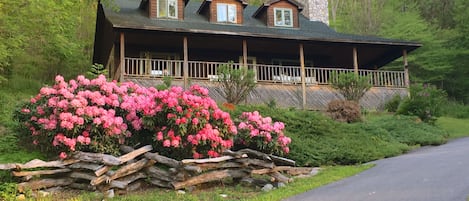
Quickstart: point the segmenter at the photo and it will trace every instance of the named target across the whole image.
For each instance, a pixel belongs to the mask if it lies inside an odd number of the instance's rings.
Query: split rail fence
[[[293,176],[310,174],[314,168],[306,167],[295,167],[295,161],[289,159],[263,153],[249,149],[245,149],[234,152],[229,150],[224,151],[222,156],[217,158],[176,160],[151,152],[152,146],[148,145],[135,150],[127,146],[121,146],[121,151],[126,154],[117,157],[110,155],[97,153],[79,152],[74,153],[70,159],[45,162],[39,159],[35,159],[24,164],[13,163],[9,164],[0,164],[0,170],[10,170],[15,177],[21,178],[22,182],[18,184],[18,191],[22,193],[30,190],[37,190],[58,187],[65,187],[106,193],[110,191],[122,194],[136,190],[146,186],[150,186],[177,190],[206,183],[218,181],[231,178],[235,181],[245,182],[254,185],[261,186],[273,182],[280,182],[287,183],[291,182]],[[266,175],[261,177],[255,175]]]

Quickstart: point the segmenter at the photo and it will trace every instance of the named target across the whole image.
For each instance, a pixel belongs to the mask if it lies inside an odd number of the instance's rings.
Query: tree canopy
[[[331,21],[331,26],[338,31],[357,34],[372,35],[420,42],[424,45],[409,56],[409,68],[412,82],[423,83],[432,83],[447,91],[450,97],[461,102],[469,103],[469,79],[469,36],[469,11],[469,0],[429,0],[425,1],[415,0],[329,0]],[[402,61],[397,61],[385,67],[391,69],[402,69]]]

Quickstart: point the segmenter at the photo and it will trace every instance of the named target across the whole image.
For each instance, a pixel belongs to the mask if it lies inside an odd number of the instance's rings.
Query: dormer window
[[[236,5],[234,4],[217,3],[217,22],[228,23],[236,23],[237,16],[236,15]]]
[[[292,9],[286,8],[274,8],[274,24],[275,26],[284,27],[293,27],[293,20]]]
[[[177,11],[177,0],[158,0],[158,17],[161,18],[171,18],[176,19],[178,18]]]

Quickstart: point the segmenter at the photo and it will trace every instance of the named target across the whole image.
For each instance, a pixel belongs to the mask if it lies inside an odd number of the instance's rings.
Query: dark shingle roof
[[[252,17],[253,13],[259,8],[255,6],[247,6],[244,10],[243,25],[223,24],[211,23],[203,16],[196,13],[202,2],[189,2],[185,8],[184,17],[184,21],[160,19],[150,19],[147,14],[143,10],[139,9],[140,1],[136,0],[115,0],[120,7],[120,11],[116,12],[109,9],[105,9],[105,15],[115,28],[130,29],[155,30],[180,32],[230,35],[265,38],[277,38],[298,40],[311,41],[341,42],[363,44],[376,44],[406,46],[412,50],[422,45],[420,43],[398,40],[367,36],[338,33],[323,23],[318,21],[310,21],[301,14],[299,18],[299,28],[278,28],[268,27],[264,22]]]

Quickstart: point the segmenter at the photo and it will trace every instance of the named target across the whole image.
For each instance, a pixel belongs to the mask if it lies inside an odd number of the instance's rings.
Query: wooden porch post
[[[183,73],[184,89],[187,89],[189,84],[188,83],[188,45],[187,36],[184,36],[183,39],[183,55],[184,59],[183,64]]]
[[[405,86],[408,88],[410,84],[408,68],[407,52],[408,51],[404,49],[403,51],[403,55],[404,69],[404,78]]]
[[[299,48],[300,54],[300,59],[301,71],[301,75],[302,93],[302,108],[305,109],[306,109],[306,89],[305,74],[305,70],[304,53],[304,49],[303,44],[300,44]]]
[[[125,54],[125,41],[124,34],[122,31],[120,34],[120,74],[119,81],[122,82],[123,82],[124,75],[125,69],[125,58],[124,60]]]
[[[245,39],[242,41],[243,49],[243,64],[246,68],[248,64],[247,63],[247,56],[248,58],[247,51],[247,42]]]
[[[357,77],[358,75],[358,61],[357,48],[355,47],[353,47],[353,62],[354,72]]]

